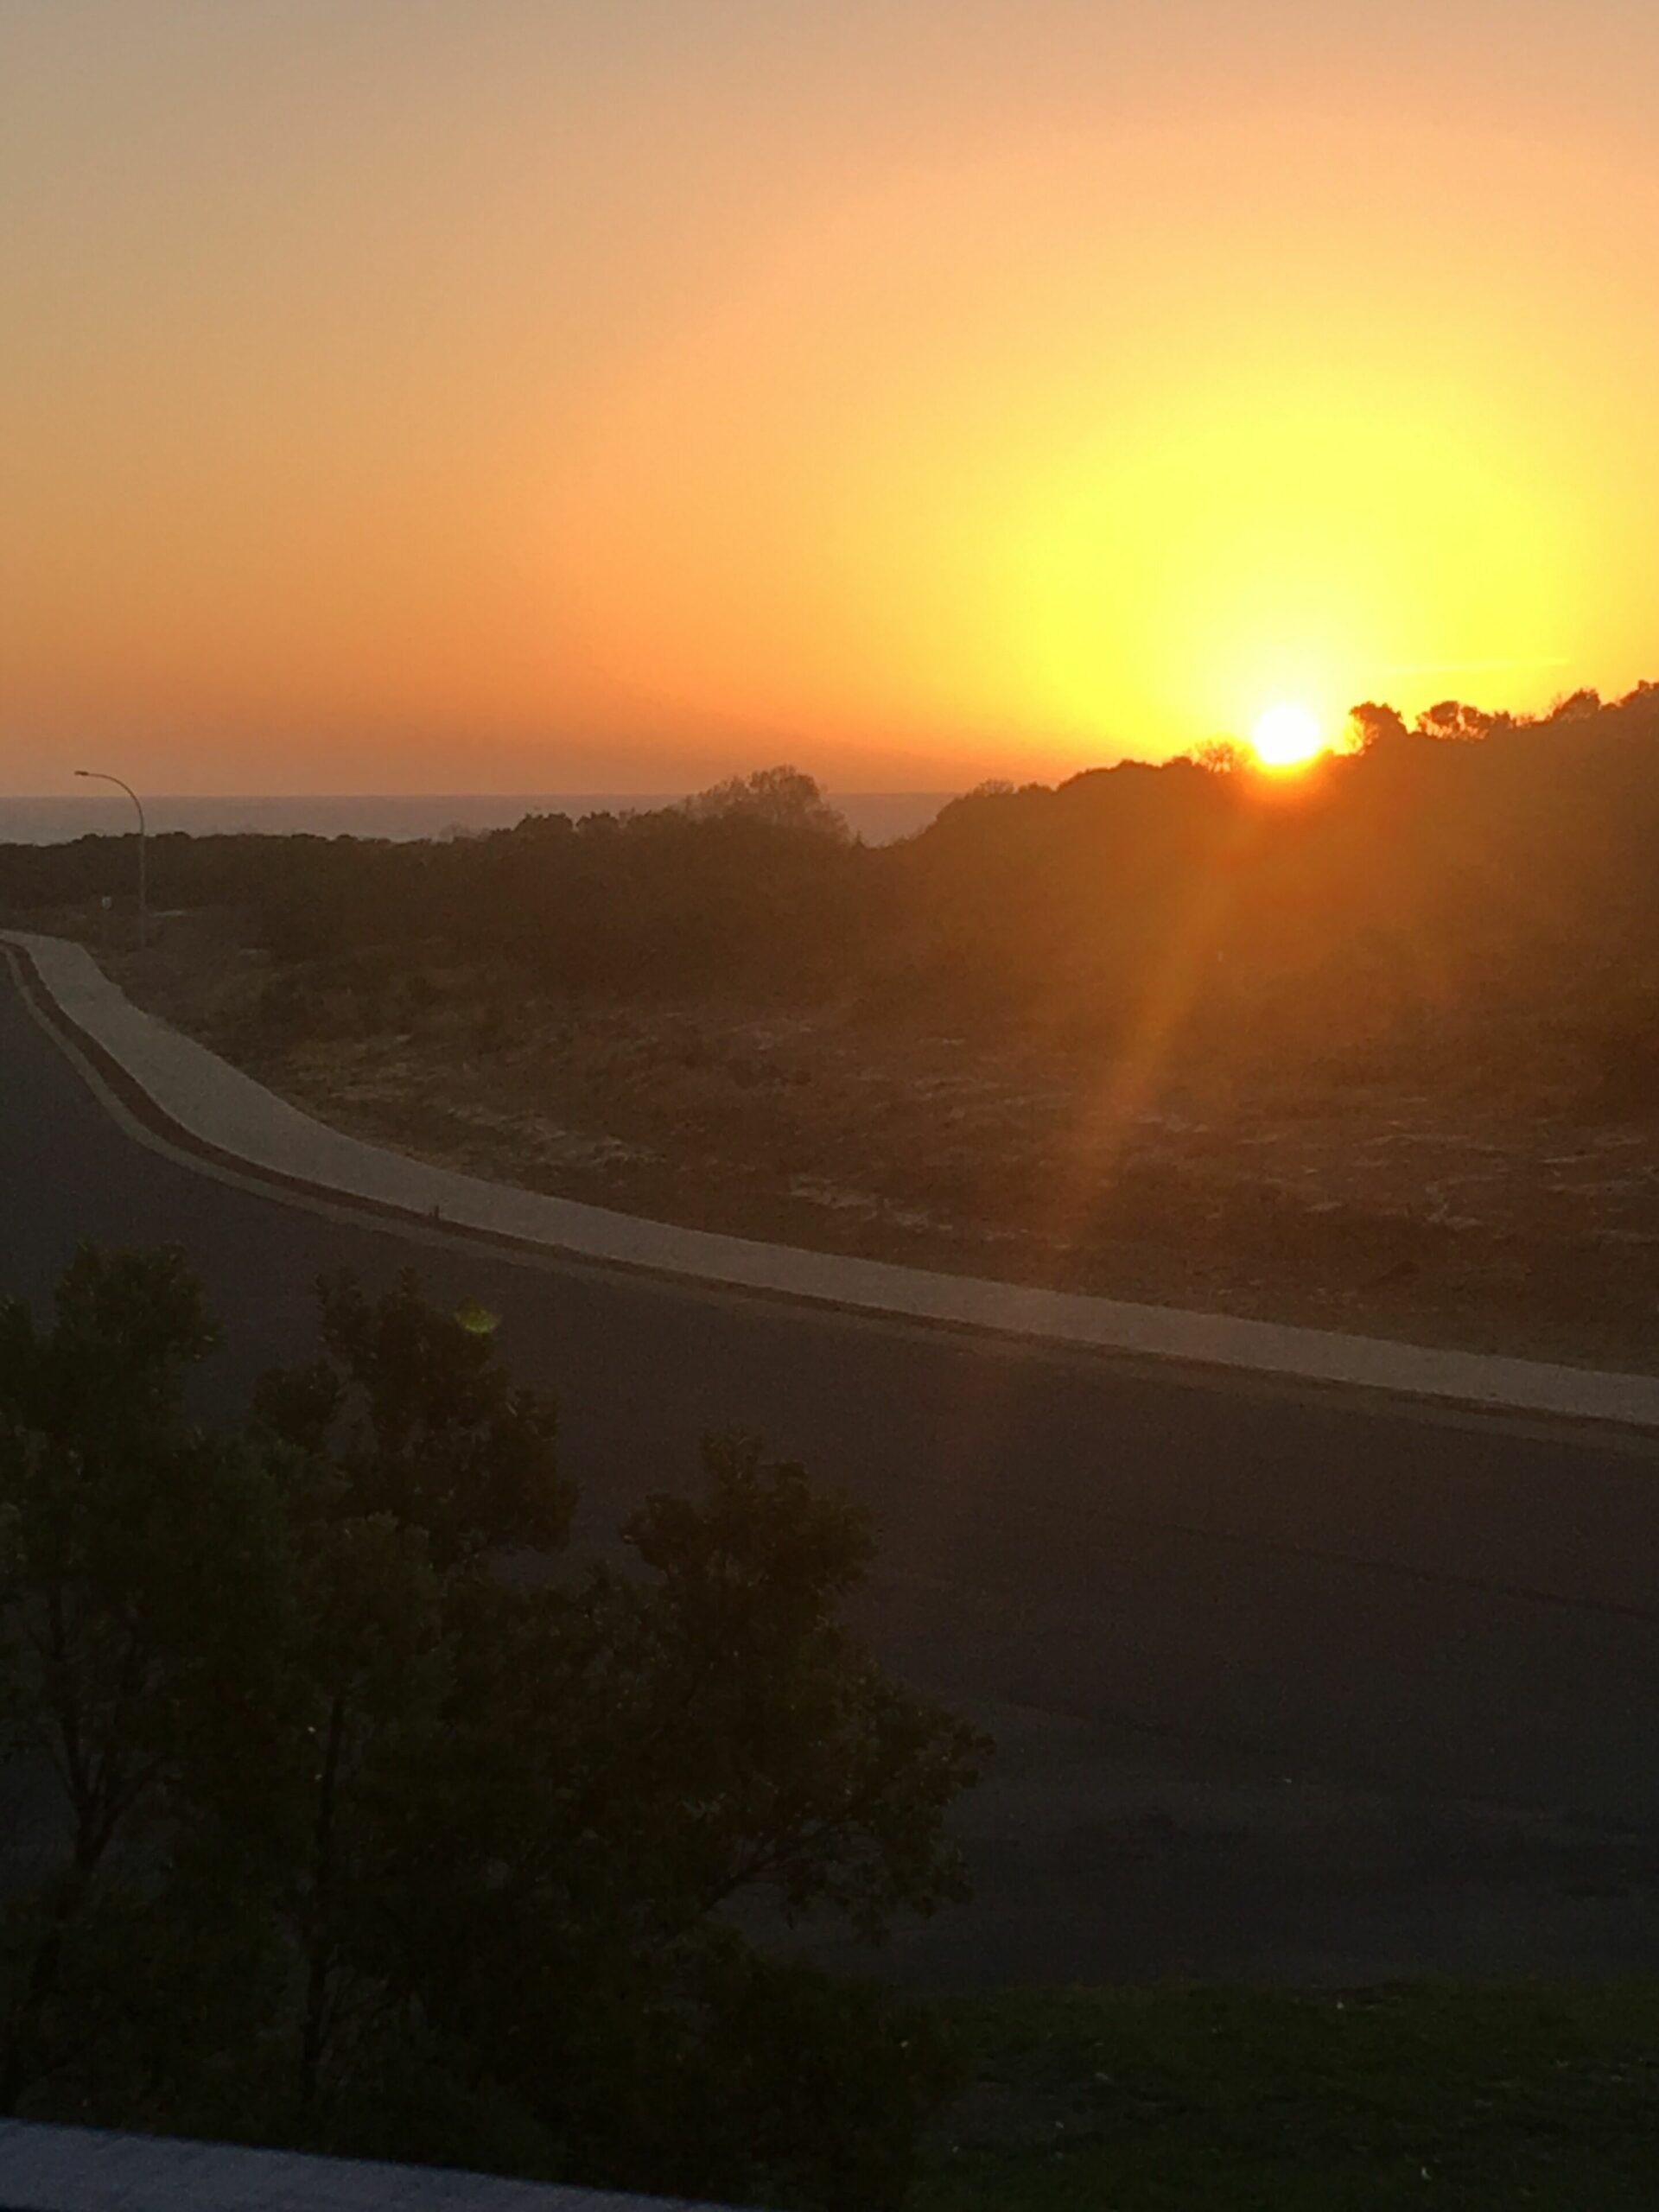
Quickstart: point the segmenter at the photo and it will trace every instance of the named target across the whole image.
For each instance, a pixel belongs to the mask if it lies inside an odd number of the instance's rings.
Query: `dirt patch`
[[[465,970],[279,969],[240,941],[232,917],[170,917],[144,957],[101,950],[107,969],[136,999],[310,1110],[351,1132],[445,1166],[680,1224],[918,1265],[1426,1342],[1650,1370],[1659,1360],[1659,1125],[1593,1119],[1569,1089],[1431,1096],[1377,1078],[1244,1087],[1201,1071],[1127,1071],[1085,1052],[902,1031],[848,1010],[766,1014],[718,1004],[578,1003],[524,995],[499,975]]]

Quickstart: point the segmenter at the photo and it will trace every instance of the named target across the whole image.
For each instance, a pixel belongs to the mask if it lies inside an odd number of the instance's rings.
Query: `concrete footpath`
[[[718,2208],[499,2178],[463,2171],[319,2156],[0,2119],[0,2208],[4,2212],[718,2212]]]
[[[1449,1351],[944,1274],[681,1228],[475,1178],[404,1157],[328,1128],[131,1003],[78,944],[30,932],[0,931],[30,1006],[118,1117],[147,1141],[264,1190],[313,1203],[323,1199],[397,1223],[442,1228],[507,1249],[554,1255],[919,1322],[1017,1335],[1062,1345],[1532,1414],[1659,1429],[1659,1378]]]

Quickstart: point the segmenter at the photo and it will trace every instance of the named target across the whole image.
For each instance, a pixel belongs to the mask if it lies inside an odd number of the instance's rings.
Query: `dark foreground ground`
[[[1493,2212],[1529,2206],[1576,2212],[1650,2206],[1659,2196],[1659,1990],[1647,1983],[1595,1991],[1422,1986],[1317,1997],[1207,1991],[1084,1992],[982,1999],[957,2010],[977,2081],[933,2147],[913,2212],[1394,2212],[1424,2206]]]
[[[228,1407],[251,1371],[305,1340],[317,1271],[348,1262],[376,1280],[414,1259],[442,1298],[478,1295],[499,1314],[508,1356],[562,1395],[569,1465],[583,1487],[588,1532],[602,1535],[647,1490],[690,1482],[699,1430],[741,1423],[871,1506],[881,1548],[861,1622],[887,1662],[990,1726],[1001,1746],[991,1774],[958,1815],[977,1896],[893,1945],[882,1970],[946,1988],[1180,1976],[1339,1986],[1423,1970],[1488,1974],[1659,1973],[1659,1448],[1067,1357],[557,1265],[531,1265],[337,1221],[248,1194],[164,1159],[119,1132],[7,987],[0,1000],[0,1285],[42,1298],[79,1239],[183,1244],[207,1281],[232,1345],[210,1389]]]

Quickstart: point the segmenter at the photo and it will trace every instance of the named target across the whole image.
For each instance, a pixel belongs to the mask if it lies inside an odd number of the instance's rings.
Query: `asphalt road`
[[[871,1507],[881,1552],[859,1620],[889,1665],[991,1726],[999,1757],[957,1821],[977,1885],[975,1901],[898,1938],[885,1970],[938,1984],[1192,1974],[1331,1983],[1427,1970],[1502,1974],[1659,1970],[1659,1445],[1064,1354],[674,1286],[570,1263],[531,1263],[328,1218],[216,1182],[124,1135],[3,982],[0,989],[0,1287],[41,1301],[79,1240],[183,1245],[204,1277],[231,1340],[207,1394],[228,1411],[254,1370],[306,1342],[315,1274],[343,1263],[379,1280],[413,1260],[440,1296],[477,1295],[501,1315],[507,1356],[561,1396],[567,1457],[597,1535],[649,1489],[692,1483],[701,1430],[741,1424]]]

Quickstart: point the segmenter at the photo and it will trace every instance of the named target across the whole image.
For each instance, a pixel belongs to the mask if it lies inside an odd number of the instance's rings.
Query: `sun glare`
[[[1302,707],[1284,702],[1268,709],[1258,719],[1251,734],[1251,746],[1262,766],[1278,772],[1303,766],[1325,749],[1326,741],[1315,717]]]

